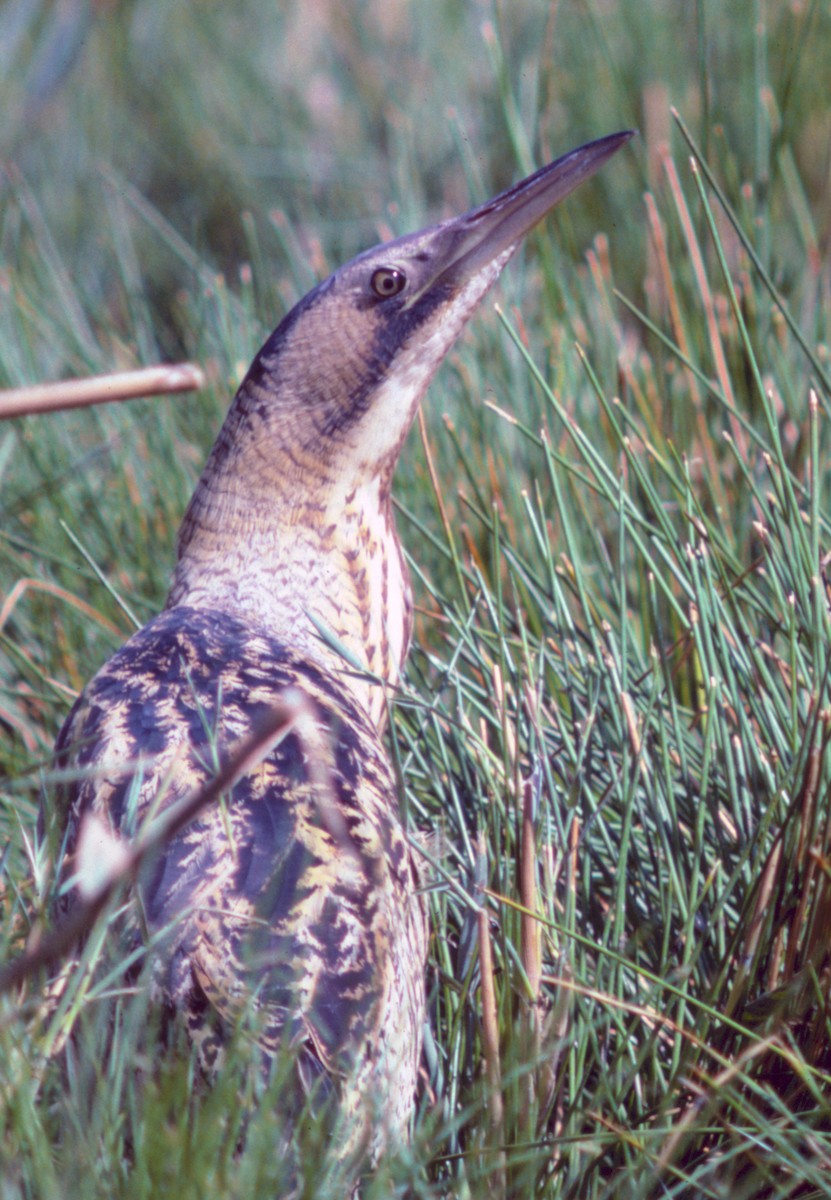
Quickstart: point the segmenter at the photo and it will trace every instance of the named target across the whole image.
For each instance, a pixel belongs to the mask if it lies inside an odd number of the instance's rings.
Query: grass
[[[52,790],[50,746],[77,688],[165,595],[177,524],[234,385],[265,332],[316,276],[377,238],[461,209],[580,140],[634,124],[643,136],[537,233],[442,370],[406,450],[395,488],[418,599],[416,648],[394,704],[391,743],[410,825],[431,860],[430,1031],[412,1147],[368,1185],[368,1195],[564,1197],[798,1197],[828,1195],[831,1131],[828,988],[831,923],[829,624],[829,299],[828,116],[818,85],[831,47],[831,23],[821,4],[754,6],[752,17],[701,3],[671,21],[658,4],[459,6],[320,6],[263,17],[254,5],[175,11],[152,0],[141,7],[9,5],[0,13],[6,165],[0,247],[0,378],[7,386],[191,357],[210,380],[198,399],[159,399],[11,422],[0,428],[0,856],[0,958],[16,956],[39,931],[52,880],[35,832],[37,806]],[[158,1062],[144,989],[125,985],[119,948],[106,938],[117,896],[81,959],[0,999],[0,1196],[279,1195],[281,1183],[279,1076],[264,1095],[244,1030],[214,1088],[198,1087],[187,1053]],[[301,1123],[297,1146],[308,1196],[341,1195],[327,1113]]]

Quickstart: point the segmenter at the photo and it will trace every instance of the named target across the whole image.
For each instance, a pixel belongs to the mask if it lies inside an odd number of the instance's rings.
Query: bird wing
[[[142,874],[138,890],[148,929],[166,931],[164,998],[182,1010],[207,1062],[215,1055],[223,1027],[235,1022],[246,1005],[254,1008],[265,1049],[289,1042],[304,1045],[308,1065],[339,1074],[375,1033],[389,983],[389,941],[394,895],[410,886],[396,812],[394,784],[375,730],[335,680],[264,634],[227,615],[177,606],[159,615],[120,649],[85,689],[58,737],[59,764],[77,770],[77,780],[64,789],[58,805],[70,865],[83,816],[93,812],[116,832],[129,837],[161,809],[204,785],[214,774],[224,751],[251,731],[290,686],[308,696],[330,756],[330,796],[320,796],[320,773],[310,770],[309,749],[294,730],[224,796],[164,845]],[[338,821],[327,820],[326,805],[335,805]]]

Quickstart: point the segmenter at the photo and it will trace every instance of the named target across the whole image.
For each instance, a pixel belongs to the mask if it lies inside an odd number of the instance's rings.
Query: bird
[[[115,652],[80,693],[58,736],[55,753],[61,780],[46,819],[60,847],[63,914],[81,904],[77,862],[85,824],[94,820],[114,838],[134,839],[152,818],[207,785],[228,748],[239,745],[287,695],[301,698],[311,735],[293,726],[214,802],[164,843],[136,878],[128,930],[136,945],[151,936],[152,997],[184,1027],[206,1072],[215,1071],[240,1016],[251,1007],[265,1063],[287,1048],[295,1057],[291,1089],[334,1096],[349,1152],[374,1162],[390,1145],[405,1144],[415,1101],[424,1020],[428,925],[418,853],[402,822],[395,778],[384,742],[387,692],[400,678],[413,631],[413,594],[390,503],[393,474],[415,414],[430,381],[475,309],[530,229],[623,146],[632,133],[625,130],[579,147],[469,212],[367,250],[320,282],[287,314],[256,355],[228,411],[181,523],[172,582],[164,608]]]

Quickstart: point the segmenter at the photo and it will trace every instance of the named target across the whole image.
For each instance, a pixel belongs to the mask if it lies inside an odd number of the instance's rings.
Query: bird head
[[[524,236],[558,202],[595,171],[632,136],[625,131],[580,147],[470,212],[366,251],[322,281],[287,315],[256,356],[223,425],[179,531],[177,566],[167,605],[193,604],[248,617],[314,655],[324,655],[318,631],[323,629],[373,674],[394,681],[406,655],[412,620],[407,570],[397,537],[389,500],[392,474],[421,396],[463,327]],[[354,683],[368,712],[380,720],[384,696],[367,694],[368,684]]]
[[[379,478],[387,485],[415,412],[429,382],[475,308],[525,235],[560,201],[608,160],[632,135],[624,131],[579,147],[470,212],[363,252],[319,284],[285,317],[254,359],[229,416],[230,427],[215,449],[215,459],[251,452],[264,469],[272,458],[283,487],[304,486],[308,475],[317,487],[338,483],[346,492]]]

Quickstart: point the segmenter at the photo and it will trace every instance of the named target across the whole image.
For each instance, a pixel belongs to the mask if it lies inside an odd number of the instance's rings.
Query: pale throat
[[[408,572],[395,529],[389,495],[392,476],[417,407],[432,376],[472,310],[510,252],[506,251],[460,291],[408,345],[403,345],[385,377],[378,380],[369,410],[350,423],[348,398],[344,404],[344,418],[324,444],[314,443],[321,430],[295,405],[281,413],[276,403],[264,417],[262,404],[252,406],[223,441],[222,433],[183,523],[179,561],[167,605],[189,604],[229,613],[254,624],[337,674],[378,726],[385,720],[386,704],[384,685],[397,683],[408,651],[412,626],[412,603]],[[245,399],[268,400],[268,389],[251,383]]]
[[[192,534],[178,564],[167,607],[183,604],[226,612],[255,625],[336,673],[377,725],[383,722],[386,704],[383,685],[365,676],[364,672],[392,685],[398,680],[409,645],[411,610],[409,579],[384,486],[377,477],[346,492],[341,487],[307,502],[295,500],[270,506],[269,515],[247,506],[229,515],[205,538]]]

